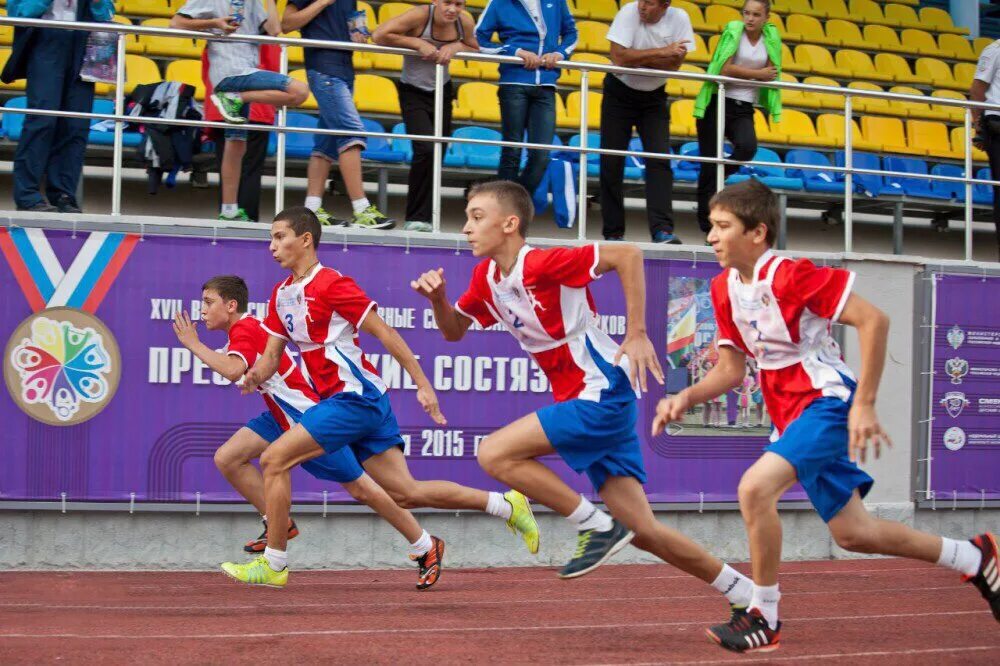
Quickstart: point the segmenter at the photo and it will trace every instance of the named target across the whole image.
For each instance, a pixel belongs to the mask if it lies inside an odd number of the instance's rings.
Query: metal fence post
[[[577,236],[578,240],[586,240],[587,212],[588,182],[588,154],[585,150],[588,146],[588,114],[589,74],[588,70],[581,70],[580,146],[582,150],[579,159],[578,210],[578,231]]]
[[[121,215],[123,156],[123,122],[115,120],[113,156],[113,173],[111,215]],[[126,53],[126,43],[127,35],[123,33],[117,33],[117,65],[114,111],[116,116],[124,115],[124,109]]]
[[[724,157],[725,115],[725,84],[720,82],[718,88],[716,101],[717,105],[716,114],[717,127],[716,148],[716,157],[722,159]],[[725,166],[721,161],[715,164],[717,181],[716,188],[716,192],[723,190],[725,179]],[[711,164],[707,163],[702,163],[700,168],[711,168]]]
[[[277,112],[278,130],[276,148],[276,154],[275,215],[285,208],[285,191],[286,167],[285,163],[287,138],[286,133],[280,130],[287,126],[287,106],[282,105]],[[280,72],[286,76],[288,72],[288,47],[282,43],[280,50]]]
[[[432,199],[432,219],[433,233],[441,232],[441,191],[442,143],[435,141],[433,145]],[[443,138],[444,77],[445,73],[444,66],[436,63],[435,68],[434,117],[434,137],[438,139]]]
[[[853,192],[854,188],[853,181],[853,142],[853,128],[852,95],[846,94],[844,111],[845,117],[845,167],[846,171],[844,175],[844,252],[851,252],[853,247]]]
[[[972,180],[973,176],[971,134],[971,108],[965,106],[964,121],[965,135],[966,139],[964,148],[965,156],[965,197],[964,212],[965,226],[964,230],[965,238],[965,260],[970,262],[973,258],[973,245],[972,222],[973,207],[972,192]],[[993,205],[1000,205],[999,201]]]

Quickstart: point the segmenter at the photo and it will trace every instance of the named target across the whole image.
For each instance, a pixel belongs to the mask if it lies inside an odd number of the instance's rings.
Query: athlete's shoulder
[[[710,289],[711,295],[715,298],[715,296],[728,298],[728,286],[730,271],[730,269],[725,269],[711,279],[710,284]]]

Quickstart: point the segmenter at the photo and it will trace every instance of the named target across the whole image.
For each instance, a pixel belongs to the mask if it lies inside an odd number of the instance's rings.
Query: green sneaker
[[[283,588],[287,583],[289,571],[287,566],[280,571],[274,571],[270,566],[265,556],[261,555],[249,562],[243,564],[228,562],[221,565],[222,570],[229,576],[236,580],[250,585]]]
[[[335,218],[327,211],[321,207],[314,211],[321,225],[326,226],[349,226],[348,221]]]
[[[512,508],[511,518],[505,523],[512,533],[519,534],[524,541],[531,554],[537,554],[539,547],[539,535],[538,526],[527,498],[521,493],[512,489],[502,495]]]
[[[244,104],[242,99],[238,94],[232,93],[220,92],[211,94],[211,99],[218,109],[220,113],[226,121],[238,124],[245,124],[248,120],[241,114]]]
[[[352,222],[352,226],[373,230],[392,229],[395,225],[395,221],[381,213],[374,205],[371,205],[360,213],[355,213]]]
[[[408,231],[429,232],[433,232],[433,226],[426,222],[413,220],[415,221],[407,221],[403,224],[402,229]]]
[[[250,222],[251,220],[244,209],[240,208],[231,216],[227,216],[221,213],[219,214],[218,219],[220,221],[233,221]]]
[[[594,570],[626,546],[634,538],[634,533],[617,520],[613,520],[613,525],[611,530],[604,532],[599,532],[593,529],[578,532],[578,543],[577,548],[572,558],[559,573],[560,578],[572,578],[581,576]]]

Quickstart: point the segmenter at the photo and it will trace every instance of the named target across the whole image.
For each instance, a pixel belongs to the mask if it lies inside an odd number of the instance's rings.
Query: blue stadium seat
[[[788,176],[802,178],[806,191],[839,193],[843,192],[843,178],[840,174],[830,171],[825,171],[806,169],[798,169],[791,166],[792,164],[822,166],[831,166],[829,159],[824,154],[810,150],[796,149],[788,152],[785,157],[785,163],[790,166],[786,171]]]
[[[854,174],[853,178],[854,188],[857,193],[861,193],[871,197],[876,197],[884,195],[902,195],[903,191],[899,185],[886,183],[881,176],[862,174]],[[881,160],[878,155],[854,150],[852,157],[853,167],[874,170],[882,170]],[[844,167],[846,156],[845,151],[836,151],[835,156],[835,166]]]
[[[4,136],[10,140],[15,142],[19,140],[22,132],[25,115],[18,113],[5,113],[0,121]],[[27,101],[25,96],[10,98],[3,106],[7,108],[18,108],[23,109],[27,108]]]
[[[624,173],[624,178],[631,180],[643,180],[645,177],[645,159],[640,157],[630,157],[626,158]],[[644,151],[643,146],[640,138],[634,136],[630,141],[628,148],[631,151]]]
[[[977,185],[973,185],[973,202],[977,204],[993,205],[994,201],[994,196],[993,187],[988,185]],[[987,167],[979,169],[976,173],[976,178],[983,180],[992,180],[990,169]]]
[[[308,159],[312,153],[315,135],[307,133],[294,133],[288,132],[286,136],[286,157]],[[318,117],[304,113],[288,112],[286,122],[287,127],[318,128]],[[269,140],[269,152],[276,150],[277,140],[277,133],[271,133]]]
[[[88,136],[88,143],[98,145],[114,146],[114,126],[112,125],[107,131],[96,131],[91,129]],[[114,115],[114,101],[105,99],[94,99],[92,107],[92,112],[101,114],[110,115]],[[125,130],[122,136],[123,146],[128,147],[137,147],[142,143],[143,135],[137,131],[131,131]],[[97,120],[91,120],[91,127],[92,127],[103,121]]]
[[[886,177],[889,184],[897,184],[907,196],[924,198],[945,199],[952,198],[950,194],[932,189],[930,180],[895,176],[897,177]],[[884,161],[885,169],[889,171],[895,171],[921,175],[928,175],[928,167],[926,161],[916,158],[886,157]]]
[[[936,181],[931,181],[931,189],[943,198],[955,199],[961,202],[965,202],[965,188],[964,184],[956,182]],[[952,177],[964,177],[964,169],[960,166],[949,164],[938,164],[931,168],[931,174],[936,175]]]
[[[674,161],[674,178],[681,181],[693,182],[697,181],[701,166],[700,162],[685,160],[678,160]],[[700,156],[699,144],[695,141],[682,144],[679,155],[684,156]],[[724,156],[731,156],[733,149],[731,144],[727,142],[724,145]]]
[[[522,169],[526,166],[528,157],[528,149],[522,149],[520,159],[520,168]],[[561,139],[557,134],[554,134],[550,145],[561,146],[565,145]],[[559,151],[550,151],[550,157],[554,157],[558,155],[565,155]],[[528,140],[527,132],[526,130],[522,141],[527,142]],[[578,159],[578,155],[571,155],[570,159]]]
[[[412,162],[413,153],[412,148],[412,142],[408,139],[399,138],[399,139],[394,138],[391,142],[392,148],[403,153],[406,162],[408,163]],[[401,122],[395,125],[392,129],[392,134],[407,134],[405,124]]]
[[[362,151],[362,157],[365,159],[390,163],[401,163],[405,161],[405,155],[402,151],[393,149],[388,140],[382,137],[366,137],[367,143],[366,149]],[[384,133],[385,129],[379,122],[369,118],[363,117],[361,119],[366,131]]]
[[[775,151],[767,148],[759,148],[752,161],[774,163],[776,166],[757,166],[747,165],[741,166],[739,172],[730,176],[726,181],[727,185],[744,181],[752,178],[756,178],[769,187],[776,189],[793,190],[803,190],[803,178],[791,177],[786,175],[782,160]]]
[[[587,173],[588,177],[595,177],[599,176],[599,169],[600,155],[595,153],[589,153],[587,156]],[[588,132],[588,136],[587,143],[588,147],[600,147],[600,135],[595,132]],[[569,146],[579,147],[581,144],[579,134],[575,134],[569,139]],[[579,153],[574,153],[574,156],[578,158]]]
[[[496,170],[499,166],[501,150],[500,145],[452,144],[456,146],[464,156],[466,166],[479,169]],[[501,133],[493,129],[478,126],[462,127],[452,134],[457,137],[497,142],[502,140]]]

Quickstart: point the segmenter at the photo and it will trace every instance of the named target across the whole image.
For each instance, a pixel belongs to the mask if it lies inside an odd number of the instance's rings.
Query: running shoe
[[[579,531],[577,548],[572,558],[559,573],[560,578],[572,578],[581,576],[591,572],[625,547],[634,538],[634,532],[630,531],[624,524],[615,519],[611,530],[600,532],[594,529]]]
[[[221,565],[222,570],[231,578],[249,585],[283,588],[287,583],[289,571],[287,566],[280,571],[273,570],[263,554],[246,563],[227,562]]]
[[[326,226],[349,226],[349,221],[336,218],[323,208],[319,207],[316,211],[314,211],[321,225]]]
[[[220,92],[211,94],[211,99],[218,109],[220,113],[227,122],[238,124],[246,124],[247,118],[242,115],[244,103],[239,94],[224,92]]]
[[[990,533],[985,533],[971,539],[971,543],[981,551],[982,559],[979,570],[975,576],[963,576],[963,580],[972,583],[980,592],[989,605],[995,619],[1000,623],[1000,561],[998,561],[998,546],[995,536]]]
[[[218,217],[218,221],[235,221],[250,222],[251,220],[245,210],[240,207],[232,216],[228,216],[224,214],[220,213]]]
[[[510,505],[512,509],[512,514],[505,524],[512,533],[520,535],[531,554],[537,554],[539,547],[539,535],[538,526],[527,498],[521,493],[512,489],[504,494],[504,498]]]
[[[244,546],[244,551],[250,553],[261,553],[265,550],[267,543],[267,520],[263,521],[264,529],[260,536],[255,539],[248,541]],[[290,540],[299,535],[299,531],[293,519],[290,521],[287,538]]]
[[[725,649],[735,652],[770,652],[779,649],[781,624],[779,620],[776,629],[772,630],[758,609],[754,608],[742,613],[733,608],[732,617],[728,623],[714,626],[706,630],[708,637]]]
[[[426,590],[433,586],[439,579],[441,572],[445,547],[445,542],[435,536],[431,536],[432,546],[425,554],[418,556],[410,555],[411,559],[417,561],[419,568],[419,573],[418,582],[416,586],[418,590]]]
[[[381,213],[374,205],[372,205],[360,212],[354,213],[351,226],[372,230],[381,230],[390,229],[395,226],[395,221]]]

